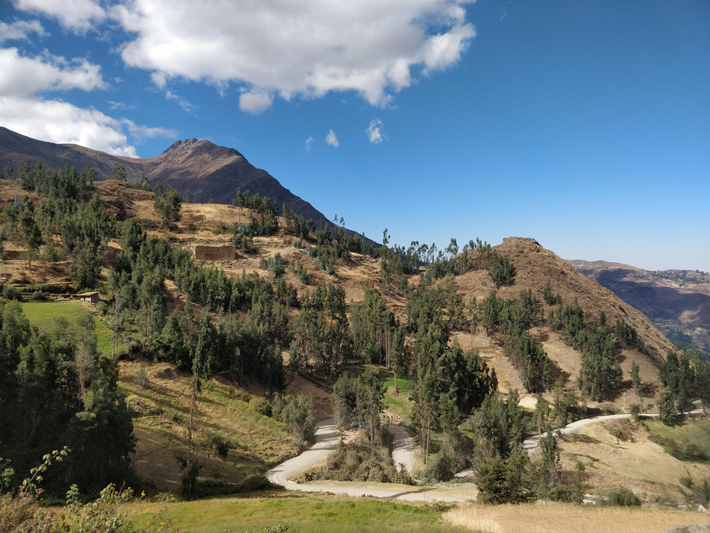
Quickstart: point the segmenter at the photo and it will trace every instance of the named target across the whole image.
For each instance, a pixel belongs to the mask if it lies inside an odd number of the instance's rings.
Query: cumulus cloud
[[[105,11],[97,1],[93,0],[14,0],[13,3],[18,10],[41,14],[49,17],[56,18],[63,27],[77,33],[82,34],[92,28],[94,24],[99,23],[105,19],[107,15]]]
[[[100,73],[100,66],[92,64],[84,59],[75,59],[70,62],[61,57],[46,54],[42,57],[26,57],[19,54],[17,48],[0,49],[0,94],[7,96],[28,96],[39,92],[56,90],[81,89],[87,91],[106,87]]]
[[[33,33],[37,34],[38,37],[44,37],[48,35],[38,20],[26,21],[17,20],[9,24],[2,21],[0,21],[0,43],[1,43],[7,40],[29,40],[28,34]]]
[[[306,151],[310,151],[312,143],[314,142],[314,138],[311,136],[310,136],[306,139],[305,143],[305,147]]]
[[[327,144],[336,148],[339,146],[339,142],[336,135],[332,129],[330,129],[325,139],[326,144]]]
[[[289,0],[198,3],[185,0],[134,0],[110,8],[110,14],[133,38],[122,47],[122,58],[127,65],[150,71],[155,84],[162,88],[170,78],[176,78],[213,83],[222,91],[232,83],[240,85],[243,91],[239,99],[241,109],[253,113],[259,113],[272,105],[275,94],[289,101],[294,96],[319,97],[331,91],[356,91],[372,105],[385,105],[398,90],[409,86],[418,73],[425,75],[448,67],[457,62],[475,34],[473,26],[465,21],[464,0],[411,0],[336,2],[325,0]],[[34,4],[40,0],[20,0]]]
[[[239,100],[240,109],[254,114],[258,114],[271,106],[273,102],[271,95],[267,91],[255,89],[250,90],[252,91],[241,93]]]
[[[366,131],[370,142],[374,144],[378,144],[384,141],[386,137],[382,134],[381,129],[383,125],[382,121],[379,119],[373,119],[370,123]]]
[[[107,87],[100,74],[100,67],[82,59],[67,60],[47,53],[36,57],[21,56],[16,48],[0,49],[0,124],[12,130],[36,139],[57,143],[72,143],[122,156],[138,157],[135,147],[130,144],[123,130],[124,125],[135,140],[158,136],[175,137],[174,131],[137,125],[126,119],[119,121],[94,109],[84,109],[63,101],[44,99],[45,93],[77,89],[88,91]]]
[[[191,114],[195,114],[197,107],[187,100],[174,93],[170,91],[166,91],[166,99],[175,101],[183,110]]]
[[[111,154],[132,157],[138,157],[135,147],[129,144],[126,136],[122,131],[120,122],[96,110],[83,109],[62,101],[48,101],[35,98],[22,98],[7,96],[0,96],[0,123],[11,130],[36,139],[57,143],[71,143],[107,152]]]

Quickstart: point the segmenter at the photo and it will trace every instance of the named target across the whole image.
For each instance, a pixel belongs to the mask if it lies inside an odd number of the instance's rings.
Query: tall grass
[[[544,503],[494,506],[484,506],[469,504],[450,510],[444,514],[445,522],[454,526],[465,527],[470,530],[491,533],[510,533],[515,532],[538,533],[606,533],[613,531],[628,533],[662,533],[677,525],[707,522],[707,515],[695,512],[689,512],[651,508],[603,508],[554,503]]]

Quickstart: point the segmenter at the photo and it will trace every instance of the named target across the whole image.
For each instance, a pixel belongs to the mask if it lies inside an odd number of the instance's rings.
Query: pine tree
[[[634,389],[641,403],[643,400],[643,394],[644,390],[643,386],[641,382],[639,371],[639,366],[634,359],[632,362],[631,376]]]

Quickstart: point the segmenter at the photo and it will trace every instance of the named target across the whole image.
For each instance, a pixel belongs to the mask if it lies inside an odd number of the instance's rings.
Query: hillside
[[[613,292],[623,300],[647,315],[664,335],[674,343],[698,349],[706,358],[710,358],[710,274],[700,272],[683,270],[649,271],[627,265],[602,261],[588,261],[574,260],[568,262],[579,271]]]
[[[624,412],[635,402],[630,369],[637,362],[644,387],[643,410],[652,413],[663,390],[657,369],[673,346],[645,315],[532,239],[512,237],[493,247],[479,242],[425,266],[418,261],[391,277],[404,260],[386,247],[376,249],[356,236],[320,232],[303,237],[292,221],[279,216],[264,234],[235,234],[249,244],[235,248],[234,227],[254,217],[252,210],[227,204],[182,204],[179,221],[166,223],[155,209],[156,194],[116,180],[103,180],[76,202],[62,202],[69,212],[52,211],[58,200],[21,189],[16,181],[1,180],[0,203],[5,240],[0,282],[3,286],[3,304],[21,296],[23,310],[41,334],[59,314],[76,323],[88,309],[97,323],[98,349],[106,355],[112,354],[112,327],[119,331],[118,387],[126,394],[137,451],[129,456],[135,471],[160,489],[177,490],[184,475],[176,458],[187,451],[186,419],[189,415],[191,376],[196,369],[197,338],[211,355],[198,400],[194,441],[202,466],[199,482],[239,483],[251,472],[260,472],[296,453],[298,445],[284,420],[258,414],[267,397],[276,405],[275,390],[315,397],[313,419],[321,420],[334,415],[338,373],[366,377],[367,369],[375,370],[384,384],[381,420],[407,425],[417,434],[418,404],[412,400],[422,384],[416,373],[397,368],[399,392],[394,390],[394,372],[385,370],[384,346],[369,353],[361,347],[363,338],[371,333],[375,344],[400,333],[410,349],[402,351],[410,367],[427,362],[416,349],[427,344],[411,308],[418,298],[434,303],[443,336],[437,338],[445,372],[446,358],[456,361],[455,372],[469,372],[460,388],[474,390],[487,380],[487,369],[472,372],[474,356],[455,351],[454,342],[476,350],[496,375],[499,389],[507,398],[511,389],[518,389],[522,408],[535,409],[539,390],[550,403],[562,393],[552,386],[559,378],[577,417]],[[469,302],[476,296],[480,314],[493,293],[502,307],[523,299],[520,291],[530,291],[536,312],[528,331],[549,358],[550,380],[537,389],[530,387],[521,365],[515,365],[504,327],[480,328],[472,335],[466,321],[452,320],[457,297],[463,314],[471,317]],[[576,309],[583,323],[595,329],[603,313],[610,328],[600,328],[614,347],[612,357],[622,370],[621,380],[592,399],[582,400],[577,379],[586,362],[573,335],[549,318],[564,308]],[[101,270],[91,286],[101,294],[97,304],[79,303],[72,295],[83,290],[75,274],[81,248],[69,245],[80,231],[86,243],[96,237],[95,254]],[[415,452],[414,471],[436,461],[447,440],[438,426],[432,430],[430,449]],[[46,229],[31,269],[26,263],[26,229],[31,218]],[[639,335],[638,348],[620,347],[617,321],[623,321]],[[497,288],[492,273],[494,261],[510,262],[512,276]],[[480,403],[461,414],[461,431],[473,436],[471,410],[484,410]],[[328,354],[328,343],[342,333],[344,341]],[[598,475],[593,485],[605,486],[607,477]],[[544,301],[550,290],[555,294],[553,306]],[[376,312],[363,316],[366,300]],[[126,312],[114,312],[124,297]],[[150,305],[163,306],[152,316]],[[93,223],[114,219],[102,227]]]
[[[500,298],[515,298],[521,291],[530,289],[544,308],[545,316],[551,308],[542,300],[542,290],[548,280],[565,305],[578,301],[587,321],[596,321],[603,310],[610,325],[621,319],[635,329],[646,347],[645,353],[627,348],[621,350],[618,360],[624,373],[624,389],[631,390],[630,371],[633,360],[639,364],[642,379],[651,393],[659,389],[657,366],[674,347],[646,316],[592,279],[581,274],[570,264],[532,239],[508,238],[492,250],[509,259],[516,271],[512,285],[496,288],[485,270],[470,270],[454,277],[455,289],[467,303],[474,295],[480,303],[492,291]],[[252,253],[237,252],[233,259],[206,261],[206,265],[213,265],[232,277],[255,272],[264,279],[269,279],[269,272],[261,267],[262,261],[279,253],[285,261],[283,279],[294,286],[299,296],[321,283],[336,283],[344,289],[347,312],[351,313],[353,304],[364,300],[364,285],[382,286],[381,259],[351,252],[349,259],[335,261],[335,276],[329,275],[315,264],[316,260],[308,256],[305,250],[293,247],[294,236],[286,229],[286,220],[279,217],[279,230],[275,235],[255,238]],[[209,204],[184,204],[181,219],[172,232],[159,228],[159,219],[153,207],[154,193],[133,190],[123,183],[110,180],[97,183],[97,190],[113,216],[123,219],[135,219],[154,236],[166,239],[194,254],[196,246],[218,248],[232,244],[231,224],[248,220],[248,210],[229,205]],[[469,331],[452,331],[450,339],[457,338],[463,348],[477,348],[489,365],[496,370],[500,388],[504,393],[510,388],[524,389],[519,372],[511,363],[499,338],[487,335],[480,327],[473,339]],[[553,380],[562,375],[567,390],[575,390],[581,362],[581,353],[566,343],[561,333],[544,326],[533,328],[553,363],[552,374]],[[67,283],[66,264],[39,264],[30,273],[24,268],[19,247],[8,242],[6,249],[10,260],[4,263],[4,281],[12,283]],[[382,296],[387,306],[406,323],[407,296],[396,291],[385,291]],[[13,182],[1,182],[0,195],[7,202],[25,192]],[[113,240],[105,253],[103,276],[107,276],[110,262],[121,246]],[[171,294],[168,303],[168,312],[184,304],[185,298],[168,284]],[[308,273],[308,284],[304,284],[290,267],[304,264]],[[621,394],[606,399],[625,409],[626,401]],[[522,397],[522,404],[534,408],[535,394],[527,394]],[[414,288],[421,282],[417,273],[406,277]]]
[[[38,160],[50,168],[73,166],[79,171],[88,166],[95,168],[97,180],[111,179],[114,165],[121,165],[125,168],[128,181],[132,183],[140,182],[144,175],[149,179],[153,188],[160,184],[165,190],[169,185],[175,188],[182,194],[189,190],[192,202],[205,203],[211,200],[216,203],[230,204],[238,189],[277,200],[279,208],[285,203],[292,211],[311,220],[320,228],[329,220],[308,202],[290,192],[266,171],[255,167],[237,150],[216,145],[206,140],[189,139],[184,141],[176,141],[159,156],[146,159],[137,159],[115,156],[73,144],[57,144],[39,141],[0,127],[0,168],[4,170],[9,162],[13,164],[16,176],[23,164],[27,163],[31,169]]]

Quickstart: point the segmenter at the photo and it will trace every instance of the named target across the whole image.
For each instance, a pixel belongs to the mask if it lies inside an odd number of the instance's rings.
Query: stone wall
[[[233,245],[217,246],[211,246],[197,245],[194,251],[196,260],[216,261],[234,260],[236,256],[235,249]]]

